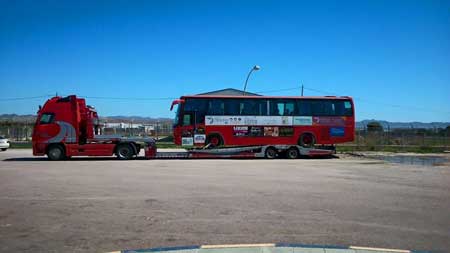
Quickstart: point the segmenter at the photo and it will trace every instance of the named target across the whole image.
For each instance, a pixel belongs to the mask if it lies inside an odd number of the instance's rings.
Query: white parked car
[[[0,137],[0,150],[5,151],[10,147],[10,143],[9,140],[1,136]]]

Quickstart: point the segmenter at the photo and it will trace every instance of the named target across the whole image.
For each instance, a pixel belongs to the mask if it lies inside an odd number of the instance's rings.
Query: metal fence
[[[8,138],[12,141],[31,141],[31,137],[34,124],[35,123],[27,123],[7,122],[3,122],[1,123],[0,124],[0,136]]]
[[[155,124],[153,130],[149,131],[144,128],[122,127],[124,128],[103,128],[102,134],[118,134],[124,136],[150,136],[158,138],[172,135],[172,122],[160,122]],[[12,141],[22,142],[31,141],[31,139],[34,123],[25,122],[21,123],[15,122],[0,122],[0,136],[8,138]]]
[[[364,128],[355,130],[355,138],[354,142],[341,145],[340,146],[354,147],[357,150],[382,150],[388,148],[401,150],[413,147],[417,147],[421,148],[426,147],[447,150],[450,148],[450,138],[449,129],[416,129],[412,128],[404,129],[395,129],[388,131],[371,132]]]
[[[440,147],[448,150],[450,147],[450,128],[428,129],[413,128],[403,129],[393,129],[376,132],[368,131],[366,127],[355,130],[355,142],[338,145],[341,146],[355,147],[355,149],[372,149],[376,150],[385,147],[393,147],[401,148],[414,146],[423,147]],[[171,122],[161,122],[156,124],[153,131],[149,132],[142,128],[104,128],[102,134],[119,134],[125,136],[142,136],[163,137],[172,135],[172,127]],[[0,122],[0,136],[8,138],[12,141],[31,141],[31,137],[34,123],[26,122]]]

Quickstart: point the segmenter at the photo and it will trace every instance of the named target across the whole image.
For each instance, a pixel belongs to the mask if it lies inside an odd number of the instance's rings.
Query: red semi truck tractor
[[[39,109],[37,119],[33,131],[32,139],[33,155],[38,156],[47,155],[50,160],[60,160],[74,156],[111,156],[115,154],[119,159],[130,159],[138,155],[142,148],[155,147],[156,153],[155,141],[150,138],[128,138],[117,135],[97,135],[100,129],[98,115],[94,108],[86,104],[84,99],[71,95],[72,96],[62,97],[57,96],[50,99]]]

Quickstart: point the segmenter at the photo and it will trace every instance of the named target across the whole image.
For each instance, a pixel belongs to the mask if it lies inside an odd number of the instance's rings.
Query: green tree
[[[374,133],[377,132],[383,132],[383,127],[379,122],[375,121],[372,121],[367,124],[367,131],[370,132]]]

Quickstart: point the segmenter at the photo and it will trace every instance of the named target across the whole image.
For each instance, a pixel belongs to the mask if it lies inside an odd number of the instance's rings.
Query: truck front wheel
[[[131,146],[132,145],[125,144],[121,144],[117,146],[116,151],[116,155],[118,159],[123,160],[128,160],[132,158],[134,154],[133,150]]]
[[[51,145],[48,150],[47,155],[49,159],[54,161],[58,160],[62,160],[65,156],[65,153],[63,148],[59,145]]]

